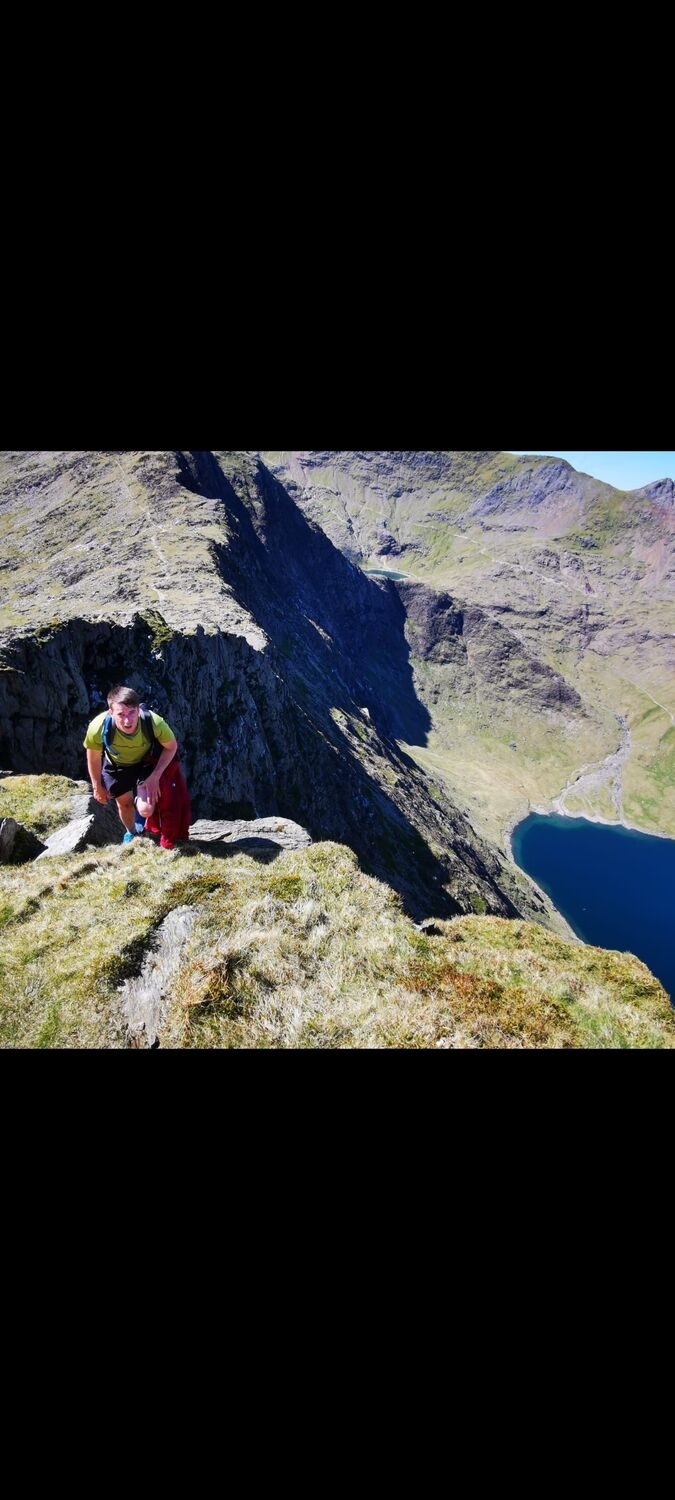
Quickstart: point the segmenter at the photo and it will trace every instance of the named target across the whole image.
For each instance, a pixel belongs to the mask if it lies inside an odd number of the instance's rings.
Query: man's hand
[[[160,790],[160,778],[155,775],[147,776],[144,784],[145,788],[145,800],[154,804],[159,800]]]
[[[104,805],[108,804],[110,799],[110,795],[106,788],[101,784],[93,786],[93,796],[96,801]]]

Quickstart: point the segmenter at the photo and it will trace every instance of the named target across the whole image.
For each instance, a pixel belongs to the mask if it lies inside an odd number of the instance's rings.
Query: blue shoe
[[[136,815],[135,822],[135,830],[138,835],[142,834],[145,830],[145,819],[139,816],[141,815]]]
[[[122,839],[123,844],[128,844],[133,841],[136,836],[135,832],[128,831],[124,834],[123,841]]]

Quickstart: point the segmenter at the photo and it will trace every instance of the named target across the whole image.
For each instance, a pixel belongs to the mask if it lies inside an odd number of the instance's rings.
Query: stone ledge
[[[298,824],[282,817],[269,817],[252,820],[237,820],[231,821],[200,819],[190,827],[190,842],[207,846],[213,844],[242,844],[263,841],[276,844],[282,848],[296,849],[308,847],[312,842],[310,834]]]

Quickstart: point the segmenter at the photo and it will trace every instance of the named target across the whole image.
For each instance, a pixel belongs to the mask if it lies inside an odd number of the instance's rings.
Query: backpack
[[[149,750],[158,760],[164,748],[155,735],[152,717],[145,704],[140,704],[140,721],[142,734],[149,742]],[[109,765],[118,766],[113,758],[110,746],[110,740],[114,737],[115,727],[111,713],[106,716],[102,729],[103,750]]]

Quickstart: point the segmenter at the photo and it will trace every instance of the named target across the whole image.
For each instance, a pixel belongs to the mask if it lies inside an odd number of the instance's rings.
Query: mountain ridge
[[[112,680],[124,678],[164,714],[177,732],[184,756],[196,816],[228,817],[281,812],[319,835],[351,843],[368,869],[392,881],[417,916],[481,909],[505,916],[523,910],[564,929],[549,903],[477,834],[443,788],[434,785],[392,737],[392,704],[418,734],[425,732],[426,712],[415,695],[399,597],[363,576],[302,513],[256,455],[206,451],[116,452],[3,455],[0,461],[0,524],[15,521],[13,558],[0,638],[0,760],[12,770],[81,774],[83,730]],[[109,516],[115,523],[114,545],[106,542]]]
[[[374,579],[338,550],[288,487],[251,451],[162,450],[38,451],[0,453],[0,529],[4,591],[0,608],[0,765],[16,774],[0,778],[0,814],[38,832],[71,797],[84,766],[83,732],[112,680],[126,680],[166,716],[178,734],[197,818],[252,820],[271,813],[301,823],[317,841],[306,849],[211,854],[195,844],[167,854],[144,841],[50,856],[49,861],[1,869],[0,1046],[39,1047],[359,1047],[432,1048],[673,1047],[675,1024],[664,990],[637,959],[580,945],[551,905],[480,823],[493,789],[466,779],[486,769],[499,727],[506,757],[517,754],[516,731],[545,759],[566,736],[575,747],[604,745],[612,715],[595,707],[539,645],[533,622],[546,614],[543,598],[498,601],[479,575],[485,597],[468,598],[428,569],[424,577]],[[503,535],[505,473],[500,455],[487,450],[455,468],[455,496],[439,492],[439,455],[423,461],[437,504],[461,509],[460,476],[481,470],[480,494]],[[153,973],[161,982],[151,1031],[125,1011]],[[564,565],[539,531],[541,575]],[[464,801],[454,799],[446,765],[456,738],[456,782]],[[589,640],[608,627],[589,610],[582,628]],[[419,534],[410,533],[410,554],[425,560]],[[471,552],[473,517],[459,542]],[[398,544],[395,531],[385,527],[380,545]]]

